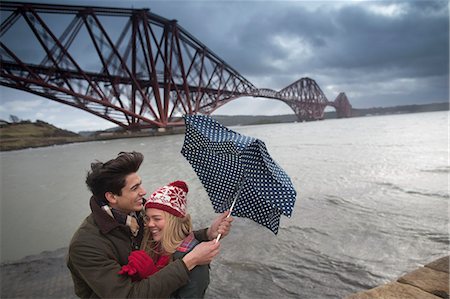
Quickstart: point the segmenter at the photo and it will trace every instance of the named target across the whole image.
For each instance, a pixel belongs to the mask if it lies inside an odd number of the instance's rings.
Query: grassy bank
[[[50,124],[40,121],[35,122],[23,121],[24,122],[2,124],[0,127],[0,150],[3,151],[19,149],[31,147],[36,147],[75,142],[84,139],[76,133],[60,129]]]
[[[64,144],[77,142],[81,142],[127,138],[131,138],[155,136],[184,133],[184,127],[180,128],[173,128],[162,131],[155,130],[136,132],[125,131],[109,132],[97,132],[90,136],[82,136],[73,132],[61,129],[47,123],[40,121],[35,122],[25,121],[17,123],[6,123],[0,125],[0,151],[8,151],[15,150]]]

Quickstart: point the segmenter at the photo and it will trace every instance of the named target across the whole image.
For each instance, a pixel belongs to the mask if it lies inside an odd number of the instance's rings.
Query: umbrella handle
[[[238,196],[236,196],[233,202],[231,207],[230,208],[229,214],[228,214],[226,218],[229,218],[232,212]],[[222,234],[219,234],[216,239],[215,242],[216,243],[218,242]]]

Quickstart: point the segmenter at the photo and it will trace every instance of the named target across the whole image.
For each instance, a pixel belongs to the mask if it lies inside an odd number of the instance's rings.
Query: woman
[[[188,192],[188,188],[185,182],[179,181],[175,181],[165,186],[158,188],[147,200],[145,204],[145,232],[141,247],[142,251],[134,251],[130,259],[137,259],[141,261],[145,260],[150,266],[145,267],[147,273],[144,275],[151,275],[168,264],[171,260],[180,259],[189,252],[199,243],[195,238],[192,229],[192,224],[190,215],[186,213],[186,196]],[[209,265],[203,265],[197,266],[189,273],[189,283],[171,295],[175,298],[203,298],[209,283]],[[140,273],[138,279],[146,278]],[[128,276],[133,273],[127,272]],[[145,250],[148,255],[144,255]],[[123,271],[122,274],[128,271]]]

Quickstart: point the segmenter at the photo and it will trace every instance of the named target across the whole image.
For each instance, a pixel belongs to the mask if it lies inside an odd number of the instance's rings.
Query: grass
[[[21,149],[31,147],[37,147],[68,143],[80,141],[84,141],[86,138],[70,131],[60,129],[50,124],[40,121],[34,123],[27,121],[18,123],[2,124],[0,127],[0,150],[4,151]]]
[[[122,138],[128,138],[158,136],[163,135],[184,133],[184,127],[182,128],[170,129],[164,132],[160,132],[156,130],[144,132],[131,132],[127,131],[123,132],[116,132],[107,135],[95,134],[89,137],[82,136],[70,131],[60,129],[50,124],[38,120],[37,122],[33,123],[29,121],[25,121],[17,123],[0,124],[0,151],[7,151],[38,147],[49,146],[69,143],[102,140],[106,140]]]

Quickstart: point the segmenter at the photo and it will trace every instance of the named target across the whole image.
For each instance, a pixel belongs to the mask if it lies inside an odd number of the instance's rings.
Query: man
[[[86,182],[92,194],[90,205],[92,213],[88,216],[75,233],[70,243],[67,263],[72,275],[76,295],[82,298],[160,298],[166,297],[188,282],[189,272],[197,265],[209,264],[219,252],[219,242],[214,241],[218,234],[227,235],[231,227],[232,217],[226,218],[226,213],[221,214],[213,223],[210,228],[194,232],[197,239],[202,242],[182,259],[174,261],[153,275],[140,281],[132,281],[129,276],[118,274],[122,266],[128,264],[128,258],[132,250],[139,249],[143,234],[143,222],[141,214],[142,204],[146,191],[142,186],[142,181],[137,172],[143,160],[143,154],[136,152],[125,153],[121,152],[118,157],[105,163],[97,162],[91,164],[91,171],[87,174]]]

